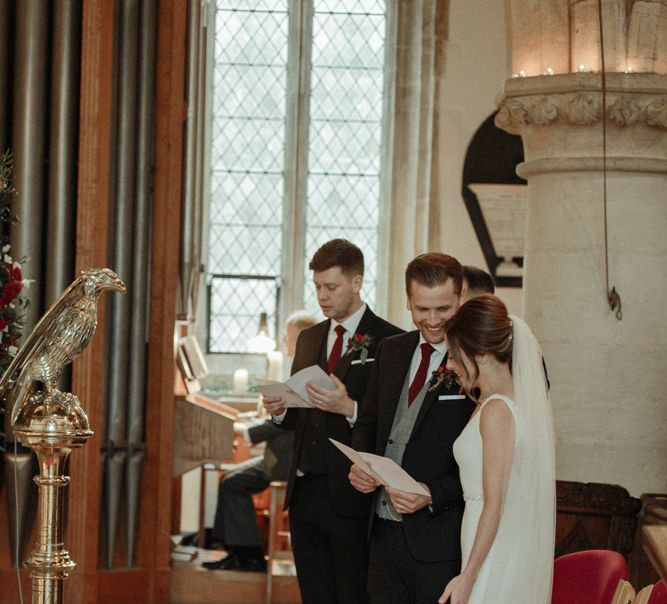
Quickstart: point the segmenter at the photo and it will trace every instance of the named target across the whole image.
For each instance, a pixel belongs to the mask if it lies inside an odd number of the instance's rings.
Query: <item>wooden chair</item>
[[[611,604],[620,579],[628,581],[628,571],[626,562],[623,556],[616,552],[608,550],[586,550],[561,556],[554,561],[554,569],[552,599],[552,604]]]
[[[635,601],[635,591],[631,584],[627,580],[620,579],[613,597],[610,604],[633,604]]]
[[[274,574],[293,574],[294,563],[291,548],[291,543],[287,513],[283,509],[287,483],[283,481],[272,481],[270,487],[269,525],[267,550],[268,554],[266,578],[266,604],[271,604],[272,598],[273,578]],[[288,571],[284,572],[286,566]]]

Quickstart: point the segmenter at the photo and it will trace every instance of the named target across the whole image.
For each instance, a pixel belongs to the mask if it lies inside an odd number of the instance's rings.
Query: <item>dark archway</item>
[[[495,250],[476,195],[469,187],[470,183],[525,184],[527,182],[516,174],[516,166],[524,160],[523,146],[521,136],[509,134],[494,125],[495,111],[480,126],[469,144],[464,163],[462,187],[462,195],[489,269],[497,285],[508,287],[522,287],[522,277],[505,277],[496,275],[496,270],[502,259]],[[519,266],[523,266],[523,257],[513,259]]]

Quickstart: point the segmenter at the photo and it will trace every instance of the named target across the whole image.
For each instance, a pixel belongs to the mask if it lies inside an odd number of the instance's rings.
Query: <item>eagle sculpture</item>
[[[88,346],[97,326],[97,303],[99,294],[108,289],[126,294],[126,286],[111,269],[104,268],[83,270],[80,277],[75,280],[41,318],[0,379],[0,396],[13,406],[11,422],[14,426],[23,408],[31,403],[31,399],[38,391],[38,383],[43,384],[45,399],[58,395],[57,383],[62,370]]]

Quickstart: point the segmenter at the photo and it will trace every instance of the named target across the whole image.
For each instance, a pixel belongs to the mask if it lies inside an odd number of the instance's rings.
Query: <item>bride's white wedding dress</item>
[[[555,515],[555,493],[553,428],[538,345],[528,327],[518,318],[512,317],[514,324],[514,350],[531,351],[531,357],[527,364],[525,357],[519,360],[514,357],[514,384],[517,403],[503,395],[495,394],[485,400],[454,443],[454,454],[459,466],[465,501],[465,511],[461,530],[462,564],[464,570],[470,555],[483,505],[482,459],[483,445],[480,430],[481,409],[492,399],[502,400],[511,411],[514,419],[514,455],[497,534],[477,577],[468,604],[548,604],[551,600],[551,586],[553,563]]]

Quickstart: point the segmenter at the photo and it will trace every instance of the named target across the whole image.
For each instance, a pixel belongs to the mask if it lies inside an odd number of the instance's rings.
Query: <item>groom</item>
[[[353,434],[352,446],[356,449],[386,456],[397,462],[426,489],[429,495],[419,495],[382,487],[369,475],[353,464],[349,476],[351,484],[362,493],[376,492],[370,532],[371,538],[368,587],[372,603],[414,602],[418,604],[436,602],[445,584],[460,572],[460,529],[464,506],[458,468],[451,447],[472,414],[474,405],[460,393],[453,374],[447,371],[444,324],[457,310],[462,294],[463,271],[459,262],[451,256],[438,253],[426,253],[415,258],[406,269],[407,306],[417,330],[385,339],[377,352],[372,374]]]

